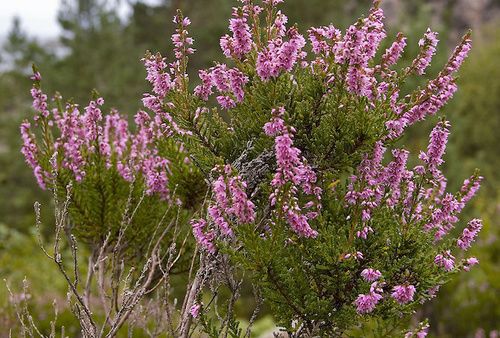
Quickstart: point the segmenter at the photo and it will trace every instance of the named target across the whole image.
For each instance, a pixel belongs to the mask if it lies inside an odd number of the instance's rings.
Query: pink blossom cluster
[[[219,174],[218,178],[212,183],[212,188],[214,197],[208,208],[209,221],[215,226],[215,229],[211,229],[208,222],[202,219],[192,221],[193,233],[198,243],[209,252],[214,253],[215,249],[214,240],[217,232],[229,237],[233,237],[234,233],[230,226],[231,223],[243,224],[248,223],[253,223],[255,219],[255,206],[246,193],[246,184],[239,175],[234,175],[232,167],[229,165],[215,167],[213,171]]]
[[[192,227],[193,234],[196,240],[200,246],[206,250],[211,253],[215,253],[215,245],[213,242],[215,237],[215,233],[213,230],[209,229],[209,225],[206,220],[202,219],[193,219],[190,223]]]
[[[166,60],[159,54],[154,55],[149,55],[142,59],[144,63],[147,73],[146,80],[153,85],[153,90],[154,94],[159,96],[162,100],[166,96],[168,92],[174,88],[175,84],[171,77],[170,70],[167,66]]]
[[[456,47],[443,71],[447,73],[447,74],[451,74],[457,71],[467,57],[471,49],[471,45],[470,32],[465,35],[462,43]]]
[[[70,170],[73,174],[77,182],[82,181],[86,174],[84,168],[87,162],[84,150],[88,147],[90,152],[96,151],[96,139],[90,140],[86,140],[87,128],[93,129],[97,135],[97,123],[101,121],[103,117],[95,116],[93,121],[88,114],[82,115],[76,105],[67,105],[66,110],[61,113],[54,116],[56,126],[60,131],[60,136],[55,140],[54,147],[58,154],[63,155],[62,160],[62,167]],[[93,113],[100,114],[100,110]],[[87,115],[84,123],[84,115]],[[94,127],[91,123],[95,123]]]
[[[478,219],[474,219],[470,221],[469,222],[467,226],[463,231],[462,235],[460,237],[457,242],[458,247],[462,249],[463,250],[467,250],[471,245],[482,228],[482,221]]]
[[[21,151],[25,158],[26,162],[32,169],[35,177],[38,184],[42,189],[46,189],[45,181],[49,175],[40,165],[38,159],[38,147],[35,140],[35,136],[31,132],[31,124],[25,120],[20,126],[20,130],[23,143]]]
[[[174,46],[174,51],[175,59],[172,63],[167,64],[165,59],[158,52],[155,56],[148,53],[142,60],[145,65],[147,73],[146,79],[153,85],[153,91],[154,95],[148,93],[144,94],[143,102],[146,107],[157,113],[162,110],[163,101],[168,93],[173,90],[179,91],[186,90],[186,82],[187,76],[186,72],[188,56],[194,53],[195,49],[191,47],[194,42],[193,38],[189,36],[187,28],[191,23],[190,19],[182,16],[179,11],[172,21],[177,25],[176,31],[171,35],[171,40]],[[168,122],[172,123],[172,118],[170,117]],[[174,129],[179,128],[174,125]]]
[[[369,16],[350,26],[342,37],[342,32],[331,25],[315,28],[311,28],[308,32],[312,50],[317,57],[312,63],[314,72],[318,67],[328,74],[329,84],[346,83],[349,91],[357,96],[368,98],[371,103],[376,99],[383,97],[390,88],[389,83],[384,81],[380,82],[375,75],[381,72],[383,78],[395,77],[396,73],[387,69],[399,60],[406,45],[406,39],[400,32],[394,42],[385,52],[379,65],[370,66],[372,61],[381,42],[386,36],[383,23],[384,15],[378,1],[374,1]],[[329,59],[332,58],[337,65],[348,66],[340,72],[332,72]],[[391,88],[391,98],[397,97],[398,93],[397,88]]]
[[[375,68],[369,67],[369,63],[375,55],[380,43],[386,36],[383,23],[384,14],[381,8],[375,3],[370,12],[369,16],[357,23],[350,26],[343,37],[340,31],[331,25],[327,27],[311,28],[309,31],[309,39],[311,43],[313,53],[324,55],[315,60],[314,64],[319,64],[324,63],[323,58],[332,55],[336,63],[342,65],[347,64],[347,71],[342,77],[345,81],[350,92],[356,95],[374,99],[377,95],[377,81],[375,77]],[[397,53],[397,47],[393,47],[392,55]],[[397,56],[391,56],[395,60]]]
[[[405,48],[407,43],[406,38],[402,33],[398,33],[397,38],[385,52],[382,57],[382,66],[388,67],[396,64],[401,57]]]
[[[410,201],[407,195],[413,193],[413,184],[411,184],[413,176],[412,172],[406,169],[406,165],[409,153],[405,150],[401,149],[396,149],[391,152],[395,159],[385,166],[382,165],[383,157],[386,149],[380,141],[375,144],[372,157],[365,156],[357,170],[357,174],[350,177],[350,181],[345,198],[348,204],[357,205],[361,210],[361,220],[364,226],[363,230],[358,233],[358,237],[366,238],[368,232],[374,231],[367,225],[372,216],[372,211],[384,203],[391,208],[402,202],[408,210]]]
[[[66,169],[72,173],[75,180],[79,182],[85,179],[89,166],[94,166],[100,158],[104,161],[108,169],[114,167],[123,179],[130,182],[140,173],[143,178],[147,194],[158,194],[162,199],[169,200],[168,176],[169,172],[169,160],[159,156],[155,141],[162,136],[160,124],[146,113],[142,111],[137,114],[135,119],[137,127],[137,133],[130,132],[126,118],[113,111],[104,118],[101,109],[104,103],[102,97],[90,102],[84,109],[82,114],[77,105],[69,104],[61,111],[54,109],[52,116],[42,115],[45,122],[49,125],[57,129],[51,150],[55,157],[51,162],[52,168],[42,168],[39,164],[37,158],[39,152],[34,136],[30,131],[31,125],[25,121],[20,128],[24,143],[22,151],[27,161],[32,168],[39,184],[43,188],[52,183],[51,172],[55,170]]]
[[[417,74],[422,75],[424,74],[426,69],[429,65],[432,59],[432,58],[436,51],[436,47],[439,41],[437,38],[437,33],[432,31],[428,28],[424,36],[419,42],[419,46],[421,47],[421,51],[417,58],[413,62],[411,67],[415,70]]]
[[[192,305],[189,311],[189,312],[193,318],[198,318],[198,317],[200,313],[201,305],[197,303],[196,303]]]
[[[473,265],[479,264],[479,260],[475,257],[470,257],[466,259],[463,265],[463,269],[466,271],[469,271]]]
[[[415,123],[435,114],[440,109],[452,98],[457,89],[457,86],[452,74],[457,71],[467,55],[471,47],[471,43],[467,34],[451,56],[444,68],[435,79],[431,80],[424,89],[421,90],[414,103],[410,106],[403,105],[402,110],[401,107],[393,109],[396,114],[396,118],[392,120],[387,121],[386,126],[389,132],[388,137],[394,139],[402,135],[404,130]],[[415,61],[414,64],[421,64],[421,61]]]
[[[396,285],[395,287],[394,285],[391,295],[392,299],[393,298],[400,304],[405,304],[410,302],[413,300],[416,289],[413,285]]]
[[[192,47],[194,40],[188,34],[187,27],[192,23],[188,17],[184,17],[183,18],[179,11],[175,17],[174,16],[173,23],[177,24],[177,28],[171,39],[174,46],[174,52],[175,58],[179,61],[186,57],[186,56],[194,53],[196,51]]]
[[[365,294],[359,294],[354,303],[357,309],[357,312],[361,314],[369,313],[373,311],[378,303],[383,299],[383,288],[385,284],[377,281],[382,275],[380,271],[368,268],[362,271],[361,275],[365,281],[372,282],[369,293]],[[397,285],[392,288],[391,297],[396,300],[399,304],[403,305],[413,301],[416,290],[415,286],[410,284],[404,284],[402,285]]]
[[[48,108],[47,99],[47,94],[43,93],[38,84],[39,79],[35,83],[35,84],[31,90],[31,94],[33,99],[33,103],[32,105],[36,112],[36,116],[35,114],[34,119],[36,122],[40,117],[41,116],[45,118],[48,118],[50,113]]]
[[[147,54],[142,60],[145,65],[147,73],[146,80],[152,84],[153,94],[145,93],[142,101],[145,107],[155,113],[155,123],[159,125],[164,136],[169,136],[174,133],[180,135],[191,135],[191,132],[180,127],[176,122],[174,118],[176,108],[174,102],[165,102],[168,94],[173,91],[178,92],[187,91],[187,66],[188,56],[196,51],[191,47],[194,42],[193,38],[189,37],[187,28],[191,23],[189,18],[183,16],[179,11],[172,21],[178,26],[171,38],[174,48],[175,60],[168,65],[165,59],[158,53],[155,55]]]
[[[380,43],[386,35],[383,26],[383,21],[384,15],[382,10],[375,5],[370,12],[369,16],[363,21],[360,27],[356,25],[351,25],[348,29],[344,37],[343,41],[337,44],[337,52],[335,58],[336,62],[342,64],[347,62],[350,65],[347,71],[346,82],[349,91],[357,95],[372,98],[374,97],[374,89],[376,86],[376,81],[373,68],[368,67],[368,62],[374,57]]]
[[[366,268],[368,269],[364,269],[361,273],[361,275],[366,281],[371,282],[373,282],[379,279],[382,275],[380,271],[379,270],[375,270],[371,268]]]
[[[474,176],[465,181],[460,193],[456,195],[446,192],[446,180],[438,168],[442,163],[447,141],[449,122],[443,121],[437,124],[431,133],[427,152],[421,152],[419,158],[424,162],[424,166],[418,166],[411,170],[406,169],[409,152],[402,149],[393,149],[392,154],[394,159],[386,165],[381,165],[385,149],[381,141],[377,142],[374,147],[373,154],[364,158],[357,169],[357,173],[351,176],[345,199],[347,203],[360,209],[360,217],[363,227],[357,232],[358,237],[365,238],[369,232],[373,232],[369,224],[373,210],[384,204],[391,209],[401,205],[403,223],[416,222],[424,222],[423,227],[425,231],[434,231],[436,240],[442,239],[453,227],[458,220],[458,215],[479,188],[480,176]],[[433,203],[430,207],[426,201],[433,197]],[[422,185],[421,179],[426,184]],[[357,218],[352,221],[357,222]]]
[[[257,54],[256,69],[257,73],[261,80],[265,81],[278,76],[284,71],[289,72],[297,63],[305,58],[306,52],[302,51],[306,43],[304,37],[299,33],[295,27],[291,27],[287,32],[284,25],[287,21],[286,15],[279,13],[277,14],[272,30],[276,32],[276,37],[270,40],[265,48],[264,48]],[[287,41],[284,37],[288,37]]]
[[[195,88],[194,92],[197,96],[206,101],[213,92],[214,86],[221,95],[217,95],[217,101],[223,108],[228,109],[234,108],[238,102],[244,101],[244,85],[248,82],[249,78],[236,68],[228,68],[225,64],[221,64],[206,70],[200,70],[199,75],[202,83]]]
[[[34,120],[42,119],[44,128],[55,127],[58,131],[54,133],[55,137],[46,157],[57,152],[56,160],[51,162],[53,168],[42,168],[37,159],[39,152],[29,123],[23,123],[21,131],[24,143],[23,152],[27,161],[32,168],[40,186],[45,187],[51,180],[50,171],[55,170],[66,169],[70,171],[77,182],[84,180],[89,166],[95,165],[99,158],[103,159],[108,169],[115,167],[120,176],[130,182],[140,175],[143,179],[148,194],[157,194],[164,199],[169,199],[168,179],[170,162],[167,158],[160,156],[157,143],[161,139],[175,134],[182,135],[192,134],[178,126],[172,114],[176,107],[172,102],[166,102],[169,92],[186,90],[186,66],[187,56],[193,53],[193,39],[189,37],[186,29],[191,21],[178,13],[173,20],[178,26],[172,38],[176,60],[168,65],[162,56],[149,54],[143,59],[147,74],[146,79],[152,84],[152,94],[146,93],[143,98],[143,105],[154,113],[154,117],[150,117],[145,111],[138,112],[135,117],[136,133],[129,132],[127,120],[114,111],[104,116],[101,110],[104,103],[102,97],[92,101],[81,112],[78,105],[68,104],[63,110],[53,109],[51,117],[46,95],[41,91],[40,84],[41,76],[37,71],[32,78],[34,82],[32,91],[33,103],[36,113]],[[234,75],[231,79],[234,83],[243,81]],[[183,144],[178,144],[179,152],[183,153]],[[236,95],[242,95],[242,89]]]
[[[464,183],[459,194],[455,196],[450,193],[443,194],[446,183],[443,176],[439,173],[436,177],[437,184],[441,185],[437,195],[435,197],[435,205],[429,211],[431,214],[429,221],[424,226],[425,230],[435,229],[435,240],[440,240],[453,228],[455,223],[458,222],[458,216],[472,197],[477,191],[482,177],[474,175],[469,179],[464,181]],[[432,194],[432,189],[428,189],[424,195],[428,197]]]
[[[252,50],[253,44],[252,35],[250,31],[250,27],[247,22],[250,14],[252,14],[250,10],[256,8],[249,4],[242,9],[233,8],[233,18],[230,19],[229,28],[232,33],[232,36],[226,35],[220,38],[220,45],[225,56],[229,58],[232,57],[239,59]]]
[[[317,232],[310,227],[309,221],[317,217],[318,211],[308,211],[304,214],[298,200],[299,187],[305,195],[311,195],[315,197],[317,201],[311,201],[305,204],[302,208],[309,209],[314,207],[319,211],[321,207],[320,201],[322,191],[316,184],[317,178],[315,173],[310,166],[306,164],[305,158],[300,156],[300,150],[293,146],[293,134],[296,130],[292,127],[287,127],[283,119],[285,112],[284,106],[277,109],[273,109],[271,121],[264,125],[264,130],[266,135],[275,137],[275,153],[277,164],[277,169],[275,174],[271,183],[275,190],[270,196],[271,206],[279,204],[284,217],[294,232],[301,236],[308,237],[317,237]]]
[[[102,141],[100,145],[101,153],[105,155],[107,159],[107,167],[109,168],[113,165],[111,160],[113,153],[116,158],[122,160],[127,151],[130,138],[128,121],[122,118],[117,111],[112,111],[110,114],[106,115]]]
[[[340,30],[336,28],[332,25],[328,26],[316,27],[309,28],[308,35],[311,46],[312,52],[317,55],[322,54],[325,56],[329,56],[334,53],[336,49],[335,44],[341,40],[342,35]]]
[[[440,254],[436,255],[434,261],[437,266],[441,267],[446,271],[452,271],[455,266],[455,257],[452,255],[450,250],[446,250],[446,251]]]
[[[382,293],[383,291],[378,282],[371,283],[370,292],[366,294],[359,294],[357,298],[354,302],[358,313],[363,314],[372,312],[375,308],[379,301],[383,298]]]
[[[477,193],[480,187],[481,182],[483,178],[482,176],[474,175],[469,178],[464,180],[463,184],[460,191],[460,200],[462,204],[465,204],[469,202]]]
[[[449,122],[445,121],[441,121],[434,127],[430,135],[430,141],[427,149],[427,153],[421,152],[419,157],[426,165],[429,171],[434,172],[438,167],[444,163],[443,156],[445,152],[449,134]]]
[[[213,221],[219,228],[224,235],[229,236],[233,236],[233,232],[229,226],[228,219],[234,217],[239,224],[250,223],[254,222],[255,216],[255,206],[247,196],[246,191],[246,184],[241,177],[232,175],[232,169],[230,165],[226,165],[223,167],[216,167],[214,171],[218,171],[222,174],[217,178],[212,185],[214,193],[214,203],[208,208],[208,212]]]
[[[174,67],[178,67],[178,60],[169,66],[161,55],[156,55],[147,55],[143,60],[146,68],[147,74],[146,80],[151,83],[154,94],[145,93],[142,100],[144,106],[148,109],[155,113],[156,124],[162,125],[164,136],[169,136],[173,133],[181,135],[191,134],[190,132],[180,128],[174,120],[168,109],[172,110],[176,107],[171,103],[163,104],[168,93],[173,90],[177,91],[182,89],[182,82],[178,77],[183,75],[177,75],[176,79],[172,80],[170,74],[175,74],[179,71]]]

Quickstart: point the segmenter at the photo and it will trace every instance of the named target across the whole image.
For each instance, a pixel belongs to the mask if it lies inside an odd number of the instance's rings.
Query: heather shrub
[[[465,180],[459,192],[449,192],[441,168],[451,125],[443,116],[430,133],[428,147],[415,155],[395,145],[408,128],[438,113],[458,89],[454,79],[471,46],[470,33],[465,35],[437,77],[406,95],[399,91],[407,81],[424,74],[435,52],[438,34],[428,29],[418,43],[420,51],[409,66],[397,67],[408,40],[399,33],[385,51],[378,47],[386,35],[383,23],[384,15],[377,0],[368,14],[342,32],[332,25],[299,31],[278,8],[280,0],[265,0],[260,4],[245,0],[233,12],[228,33],[219,40],[227,62],[199,71],[199,80],[192,81],[187,74],[189,57],[195,53],[193,38],[187,33],[191,21],[179,12],[175,17],[174,59],[168,61],[159,54],[146,53],[143,60],[152,89],[141,98],[145,109],[137,113],[132,122],[112,108],[104,115],[105,101],[96,92],[84,109],[56,94],[51,102],[42,90],[40,73],[34,68],[32,96],[36,116],[22,124],[23,152],[41,188],[53,190],[56,201],[56,244],[52,258],[68,281],[84,336],[114,336],[138,307],[142,312],[151,286],[162,285],[154,298],[167,312],[165,332],[159,323],[154,331],[187,338],[193,331],[215,337],[248,335],[263,303],[268,306],[277,325],[292,336],[340,336],[377,321],[381,337],[402,329],[407,318],[457,272],[470,270],[479,260],[458,253],[467,251],[483,225],[479,219],[471,219],[458,237],[451,234],[464,207],[476,193],[482,178],[477,172]],[[63,232],[67,234],[69,248],[76,258],[76,241],[83,241],[90,249],[90,264],[99,274],[97,293],[113,292],[115,304],[122,298],[122,307],[102,305],[115,315],[114,320],[93,319],[90,303],[84,300],[90,289],[70,280],[58,255]],[[257,302],[245,333],[235,313],[243,282],[251,282]],[[405,336],[425,336],[428,326],[424,321]],[[169,291],[181,287],[181,296]],[[176,297],[183,299],[180,308]]]

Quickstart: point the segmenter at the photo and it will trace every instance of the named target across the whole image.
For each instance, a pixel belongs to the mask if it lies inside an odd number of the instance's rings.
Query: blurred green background
[[[158,51],[170,58],[170,37],[173,28],[171,20],[177,7],[192,19],[192,34],[197,52],[191,59],[191,78],[197,82],[196,70],[208,66],[221,59],[218,40],[227,30],[227,20],[235,3],[231,0],[159,0],[155,4],[136,1],[64,0],[59,3],[58,20],[60,36],[42,37],[27,34],[30,23],[13,17],[9,30],[1,33],[0,64],[0,279],[6,279],[13,289],[20,290],[25,276],[30,286],[30,305],[36,319],[48,328],[52,304],[55,298],[60,307],[64,307],[65,285],[58,278],[56,270],[39,249],[35,241],[33,203],[38,200],[44,205],[43,214],[46,232],[50,233],[51,216],[50,195],[39,190],[20,153],[19,123],[31,114],[29,89],[31,85],[29,79],[31,63],[36,63],[42,72],[44,89],[51,94],[58,90],[67,98],[73,98],[82,104],[89,100],[92,88],[96,88],[110,105],[131,116],[140,108],[140,98],[147,89],[144,70],[140,60],[146,50]],[[456,190],[477,166],[486,179],[479,195],[465,212],[462,223],[473,217],[483,217],[485,226],[471,253],[480,259],[480,265],[468,273],[463,273],[443,289],[434,301],[424,306],[414,319],[430,318],[432,337],[496,337],[500,328],[500,244],[498,240],[500,207],[500,0],[385,0],[381,2],[387,17],[388,45],[399,30],[408,36],[409,45],[404,55],[408,60],[417,53],[417,41],[428,26],[440,32],[440,48],[426,77],[432,78],[446,61],[448,55],[468,28],[473,28],[473,51],[460,72],[459,91],[443,112],[452,123],[452,134],[446,157],[446,172],[451,190]],[[304,33],[307,27],[331,23],[340,28],[345,28],[370,7],[370,0],[287,0],[283,6],[290,23],[297,23]],[[0,285],[0,337],[8,336],[9,329],[17,325],[10,298],[4,285]],[[415,152],[426,147],[428,135],[434,121],[418,124],[402,142]],[[66,309],[59,318],[70,336],[78,330]],[[262,317],[258,324],[264,332],[273,326],[269,317]],[[411,86],[421,85],[425,79],[412,82]]]

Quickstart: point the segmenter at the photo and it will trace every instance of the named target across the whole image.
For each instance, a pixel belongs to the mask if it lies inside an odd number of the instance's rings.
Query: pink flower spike
[[[382,293],[382,289],[378,287],[377,281],[371,285],[369,294],[360,294],[355,301],[354,304],[358,313],[361,314],[369,313],[373,311],[380,300],[383,298],[381,294]]]
[[[317,178],[315,173],[300,154],[300,150],[293,146],[294,128],[286,126],[283,119],[285,112],[284,106],[277,109],[272,109],[272,119],[265,124],[263,128],[266,135],[274,137],[277,169],[270,185],[275,189],[270,198],[270,202],[274,206],[277,199],[281,201],[279,207],[291,229],[300,236],[311,238],[316,237],[318,233],[310,227],[309,221],[317,217],[318,213],[310,211],[303,213],[296,196],[300,187],[306,195],[312,195],[315,199],[314,203],[305,203],[306,209],[310,209],[311,205],[316,205],[318,212],[321,207],[320,203],[322,190],[316,184]],[[287,193],[284,188],[289,182],[291,185]]]
[[[379,270],[375,270],[371,268],[367,268],[369,269],[364,269],[361,273],[361,275],[365,280],[369,282],[373,282],[379,279],[382,275],[380,271]]]
[[[423,38],[419,41],[419,45],[421,49],[421,52],[413,62],[412,66],[415,70],[417,74],[422,75],[424,74],[426,69],[429,65],[433,56],[436,51],[436,47],[439,40],[437,38],[437,33],[432,31],[428,28]]]
[[[383,64],[387,67],[391,66],[397,63],[397,62],[400,58],[406,45],[406,37],[404,37],[402,33],[398,33],[396,40],[393,43],[385,52],[383,56],[382,55]]]
[[[393,291],[391,295],[399,304],[405,304],[412,301],[413,300],[416,289],[413,285],[398,285],[393,288]]]
[[[481,220],[477,219],[474,219],[469,222],[467,227],[464,229],[462,234],[458,240],[457,242],[457,246],[463,250],[467,250],[475,239],[482,228],[482,224]]]
[[[194,236],[199,245],[206,250],[211,253],[215,253],[215,247],[213,241],[215,236],[212,230],[205,231],[207,227],[207,222],[201,218],[197,220],[191,220],[191,224]]]

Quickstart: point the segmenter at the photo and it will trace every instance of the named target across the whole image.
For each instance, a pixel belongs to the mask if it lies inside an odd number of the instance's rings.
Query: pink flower
[[[208,230],[208,226],[207,222],[203,219],[199,219],[197,220],[195,219],[190,221],[192,228],[193,234],[198,244],[209,252],[211,253],[215,253],[215,247],[213,242],[215,235],[212,230]]]
[[[373,229],[369,226],[365,226],[361,231],[357,231],[356,235],[357,235],[358,238],[367,239],[369,233],[373,233]],[[363,215],[362,219],[366,221],[369,220],[370,217],[365,215],[369,215],[369,211],[368,210],[364,210],[362,211]]]
[[[32,105],[36,112],[36,116],[35,114],[34,119],[36,121],[41,117],[48,118],[48,117],[50,113],[48,109],[47,99],[47,95],[43,93],[41,89],[36,86],[34,86],[31,90],[31,94],[33,99],[33,103]]]
[[[202,83],[196,87],[194,91],[197,96],[204,100],[208,100],[209,96],[213,93],[214,86],[222,95],[217,96],[217,101],[223,108],[228,109],[234,108],[236,104],[243,101],[244,97],[244,86],[249,81],[248,77],[236,68],[229,68],[225,65],[221,64],[207,70],[203,70],[199,72]]]
[[[97,113],[98,120],[94,121],[89,113],[87,113],[87,125],[90,130],[85,127],[83,115],[81,115],[76,106],[68,106],[60,118],[57,122],[58,127],[60,130],[60,136],[56,139],[55,144],[56,149],[64,155],[62,163],[63,167],[72,171],[77,182],[82,181],[86,175],[85,168],[87,161],[83,154],[84,148],[88,147],[92,154],[95,150],[95,146],[88,143],[92,139],[87,139],[87,135],[97,138],[100,134],[100,129],[97,124],[100,120]]]
[[[393,288],[393,293],[392,291],[391,295],[399,304],[405,304],[412,301],[413,300],[416,289],[413,285],[398,285]]]
[[[219,207],[215,206],[210,206],[208,209],[208,213],[210,217],[213,221],[215,225],[219,228],[224,235],[231,237],[233,236],[233,232],[225,218],[223,212]]]
[[[271,205],[275,205],[278,198],[281,202],[281,210],[284,214],[286,219],[292,230],[301,236],[308,237],[317,237],[317,232],[310,227],[309,221],[317,216],[317,213],[310,213],[303,214],[296,196],[299,186],[305,194],[315,196],[317,203],[317,208],[320,208],[319,203],[321,196],[321,189],[316,186],[316,175],[312,169],[305,163],[305,159],[300,156],[300,150],[293,146],[293,128],[288,128],[285,124],[283,118],[285,111],[283,107],[281,107],[272,111],[273,116],[270,122],[266,123],[263,128],[267,136],[275,136],[275,150],[277,165],[277,170],[270,184],[275,188],[270,197]],[[284,188],[288,182],[292,186],[285,191]],[[311,203],[306,206],[311,207]]]
[[[433,287],[428,290],[427,291],[427,292],[430,297],[431,298],[435,298],[440,288],[440,285],[437,285]]]
[[[386,204],[393,208],[400,199],[401,195],[401,184],[406,175],[407,175],[406,166],[409,154],[409,151],[396,149],[392,153],[395,159],[387,165],[385,173],[386,175],[387,184],[391,192]]]
[[[446,146],[448,140],[449,132],[449,124],[448,120],[443,122],[439,122],[433,129],[430,135],[430,141],[428,146],[427,153],[421,153],[419,157],[421,160],[425,162],[431,171],[434,171],[444,162],[442,158],[445,152]]]
[[[107,156],[107,163],[109,168],[111,165],[111,161],[112,153],[116,154],[118,159],[122,159],[126,152],[130,137],[127,120],[116,112],[113,112],[106,116],[101,145],[101,153]]]
[[[200,308],[201,310],[201,305],[197,303],[196,303],[192,305],[189,312],[193,318],[197,318],[199,316]]]
[[[406,45],[406,37],[404,37],[402,33],[398,33],[396,40],[393,43],[385,52],[382,58],[384,66],[388,67],[397,63],[397,62],[400,58]]]
[[[419,75],[423,75],[426,69],[430,63],[432,58],[435,53],[437,44],[439,40],[437,38],[437,33],[431,31],[429,27],[423,37],[419,42],[419,44],[421,51],[417,58],[414,60],[412,66]]]
[[[220,45],[226,57],[233,57],[240,58],[247,54],[252,49],[253,43],[249,25],[247,23],[247,17],[248,13],[238,11],[238,9],[233,9],[233,17],[230,21],[229,28],[232,33],[232,37],[227,35],[223,36],[220,40]]]
[[[102,135],[102,127],[100,123],[103,119],[100,107],[103,104],[100,104],[95,101],[91,101],[87,107],[84,108],[85,112],[82,117],[83,127],[85,132],[85,136],[87,141],[95,141],[98,137]],[[102,100],[98,102],[103,102]]]
[[[464,229],[462,234],[460,238],[458,239],[457,244],[462,250],[466,250],[470,248],[471,244],[482,228],[482,221],[478,219],[474,219],[469,222],[467,227]]]
[[[227,110],[231,109],[235,107],[236,107],[236,102],[229,96],[228,96],[221,95],[216,97],[217,101],[220,105],[223,108]]]
[[[464,37],[461,43],[455,49],[448,61],[446,65],[445,70],[448,74],[455,72],[459,69],[463,62],[467,57],[468,54],[471,49],[470,33],[467,33]]]
[[[365,280],[369,282],[373,282],[379,279],[382,275],[380,271],[379,270],[375,270],[371,268],[367,268],[369,269],[364,269],[361,273],[361,275]]]
[[[232,202],[231,206],[227,211],[228,214],[235,216],[240,223],[253,223],[255,219],[255,206],[251,200],[248,197],[245,191],[246,183],[238,176],[234,176],[229,179],[229,190],[231,197]]]
[[[376,82],[375,78],[373,76],[373,69],[366,67],[349,67],[346,80],[348,90],[356,95],[365,97],[372,98]]]
[[[21,124],[20,130],[23,143],[21,151],[25,158],[26,162],[32,169],[36,179],[39,186],[44,190],[46,189],[45,178],[48,176],[39,164],[37,159],[38,153],[38,148],[35,142],[35,139],[31,132],[31,126],[29,122],[25,121]]]
[[[153,92],[161,98],[164,98],[168,92],[174,88],[175,84],[172,80],[164,58],[160,57],[162,56],[158,54],[156,55],[150,55],[142,59],[145,65],[147,73],[146,79],[153,85]]]
[[[481,182],[483,178],[482,176],[473,175],[468,179],[464,180],[463,184],[461,188],[460,192],[462,196],[460,201],[464,205],[472,199],[478,191],[480,187]]]
[[[479,260],[475,257],[469,257],[471,258],[467,258],[463,266],[464,271],[470,271],[471,267],[475,265],[479,264]]]
[[[360,294],[357,298],[354,303],[356,307],[357,312],[361,314],[368,313],[372,312],[375,308],[379,301],[383,298],[381,294],[382,293],[382,289],[378,287],[377,281],[371,285],[370,292],[367,294]]]
[[[145,158],[142,163],[142,172],[145,177],[146,190],[146,194],[150,195],[154,193],[158,193],[162,199],[168,200],[169,198],[168,178],[167,174],[168,170],[169,162],[168,160],[159,156],[150,156],[152,157]]]
[[[189,37],[186,29],[191,23],[190,19],[186,17],[183,18],[179,12],[172,21],[178,25],[178,26],[175,32],[172,36],[171,39],[174,45],[174,53],[175,57],[179,60],[186,56],[195,52],[195,50],[190,47],[194,42],[193,38]]]
[[[214,193],[214,200],[208,208],[208,214],[213,222],[223,235],[230,237],[234,235],[233,231],[230,226],[231,218],[241,224],[254,222],[255,218],[255,205],[249,199],[245,191],[246,183],[238,176],[233,175],[231,165],[217,166],[213,170],[221,174],[212,184],[212,188]]]
[[[401,117],[396,120],[389,121],[386,125],[389,130],[391,131],[389,137],[392,139],[399,137],[402,133],[404,129],[418,121],[424,120],[428,116],[433,115],[449,101],[453,96],[457,89],[454,78],[442,72],[437,78],[429,82],[426,88],[421,91],[419,96],[416,101],[417,103],[406,111]]]
[[[313,28],[315,27],[310,28],[308,32],[310,41],[312,48],[313,53],[318,54],[322,53],[328,56],[332,51],[333,45],[341,39],[341,32],[332,25],[328,26]]]
[[[283,41],[282,36],[269,41],[268,45],[264,50],[260,51],[257,57],[256,67],[257,73],[262,80],[265,81],[272,77],[277,77],[283,71],[289,71],[296,65],[299,60],[303,59],[305,55],[302,51],[302,49],[305,45],[305,40],[303,36],[297,32],[296,28],[292,28],[287,32],[290,37],[288,41]]]
[[[452,251],[448,250],[443,253],[444,254],[439,254],[435,257],[434,261],[437,266],[442,267],[446,270],[444,271],[449,271],[453,270],[455,261],[455,257],[451,255],[451,252]]]

